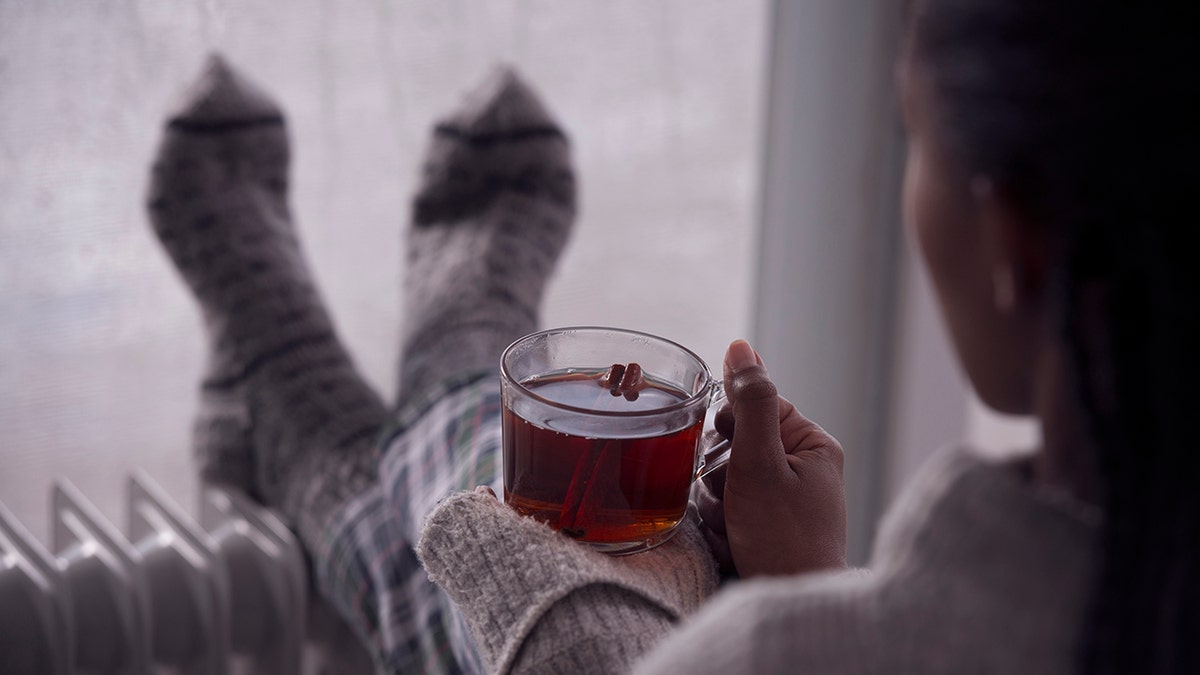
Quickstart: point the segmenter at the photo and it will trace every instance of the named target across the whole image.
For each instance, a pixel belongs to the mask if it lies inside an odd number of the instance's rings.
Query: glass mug
[[[705,362],[689,349],[664,338],[629,330],[599,327],[565,327],[529,334],[510,345],[502,355],[503,449],[504,499],[509,506],[607,554],[623,554],[647,550],[668,540],[683,520],[692,483],[727,461],[730,444],[713,431],[709,412],[725,400],[720,380],[713,378]],[[635,387],[628,386],[632,379],[618,380],[621,368],[634,375],[634,363],[642,370]]]

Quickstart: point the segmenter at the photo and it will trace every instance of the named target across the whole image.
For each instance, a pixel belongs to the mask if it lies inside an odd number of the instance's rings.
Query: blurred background
[[[572,138],[582,200],[580,222],[548,296],[544,323],[617,325],[657,333],[690,346],[717,368],[728,341],[748,336],[761,351],[783,394],[842,440],[847,450],[852,560],[865,561],[878,515],[929,451],[964,438],[995,453],[1037,442],[1030,421],[996,418],[972,399],[950,351],[924,279],[906,244],[898,210],[903,144],[893,95],[891,63],[901,30],[898,2],[675,0],[297,1],[0,0],[0,500],[45,543],[51,482],[68,478],[114,522],[124,523],[125,475],[141,467],[189,509],[198,494],[188,444],[205,341],[197,308],[152,235],[143,206],[149,168],[167,111],[215,50],[274,95],[287,114],[293,147],[292,205],[299,232],[340,332],[369,381],[390,397],[400,329],[401,237],[430,127],[497,63],[513,63],[540,92]]]

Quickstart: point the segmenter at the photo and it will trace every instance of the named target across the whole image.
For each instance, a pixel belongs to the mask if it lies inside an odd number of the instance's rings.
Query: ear
[[[997,309],[1006,314],[1035,308],[1041,304],[1045,290],[1048,262],[1048,242],[1045,233],[1034,225],[993,183],[989,178],[980,176],[971,179],[970,190],[992,271],[994,299]]]

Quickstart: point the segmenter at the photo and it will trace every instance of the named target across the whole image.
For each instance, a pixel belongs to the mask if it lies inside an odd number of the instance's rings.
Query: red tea
[[[627,418],[590,416],[585,423],[560,424],[553,420],[526,420],[506,407],[503,420],[505,501],[522,514],[542,520],[571,537],[597,544],[647,541],[672,530],[683,517],[695,468],[695,454],[703,423],[703,415],[677,419],[655,435],[629,436]],[[571,373],[549,374],[522,381],[524,387],[540,397],[578,408],[623,413],[658,410],[689,399],[690,394],[649,378],[636,398],[617,396],[597,384],[603,373]]]

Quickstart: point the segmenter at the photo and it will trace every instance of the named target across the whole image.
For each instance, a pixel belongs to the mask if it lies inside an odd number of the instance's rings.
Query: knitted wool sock
[[[169,119],[153,170],[148,206],[155,232],[200,305],[209,337],[210,350],[195,433],[195,446],[204,479],[234,484],[268,505],[281,508],[311,547],[336,506],[377,480],[375,437],[387,413],[375,393],[361,380],[337,337],[306,266],[286,203],[288,148],[283,116],[271,99],[217,57],[213,58],[176,113]]]
[[[717,588],[718,570],[691,511],[672,539],[651,551],[616,558],[592,551],[531,518],[522,517],[494,497],[470,491],[447,498],[428,516],[416,551],[431,580],[444,590],[461,610],[489,672],[601,673],[626,672],[682,619],[696,610]]]
[[[415,199],[407,243],[407,262],[404,292],[406,327],[400,364],[397,408],[435,382],[469,371],[498,368],[501,353],[513,340],[537,329],[543,289],[568,238],[575,212],[575,186],[567,139],[531,89],[510,69],[499,69],[468,97],[460,109],[436,126],[424,168],[424,181]]]

